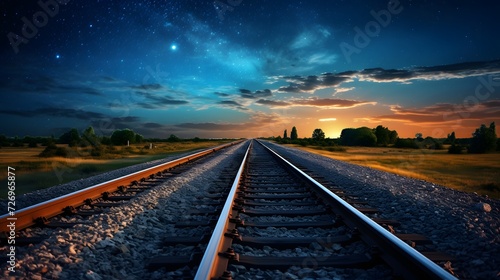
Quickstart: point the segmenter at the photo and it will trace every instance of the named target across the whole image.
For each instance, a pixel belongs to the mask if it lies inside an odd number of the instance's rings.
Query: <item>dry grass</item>
[[[294,145],[294,147],[310,152],[322,155],[328,157],[364,166],[413,178],[421,179],[458,190],[469,192],[475,192],[499,199],[500,197],[500,166],[499,153],[487,154],[462,154],[458,155],[448,154],[446,150],[418,150],[410,149],[355,147],[348,148],[346,152],[333,152]]]
[[[156,148],[152,149],[148,149],[144,148],[146,144],[131,145],[130,147],[122,146],[114,147],[112,151],[108,151],[102,156],[97,158],[90,156],[90,148],[79,148],[73,153],[71,158],[56,157],[44,158],[38,156],[44,149],[44,147],[31,148],[25,147],[16,148],[12,147],[3,147],[0,151],[0,166],[2,166],[2,170],[7,170],[7,165],[16,169],[16,193],[18,195],[36,190],[84,178],[108,171],[132,165],[162,158],[179,153],[216,146],[229,141],[215,141],[197,142],[185,141],[187,142],[163,143],[156,143]],[[0,172],[0,182],[6,186],[7,172]],[[6,197],[6,192],[0,192],[0,198]]]

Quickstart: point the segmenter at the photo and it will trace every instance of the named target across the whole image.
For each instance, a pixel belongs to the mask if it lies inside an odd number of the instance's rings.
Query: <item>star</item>
[[[57,53],[55,57],[57,58],[55,59],[60,59],[60,55],[58,54]]]
[[[176,44],[172,44],[170,48],[171,48],[171,50],[175,51],[177,49],[177,45]]]

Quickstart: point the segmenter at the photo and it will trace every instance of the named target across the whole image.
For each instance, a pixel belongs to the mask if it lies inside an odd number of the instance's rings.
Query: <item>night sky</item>
[[[500,3],[496,1],[337,1],[231,0],[209,1],[181,0],[171,1],[105,1],[49,0],[33,1],[3,0],[0,4],[2,24],[0,83],[0,133],[9,136],[58,136],[73,127],[82,130],[91,125],[99,135],[110,135],[114,129],[130,128],[146,137],[168,137],[171,133],[181,137],[245,137],[277,136],[296,125],[300,137],[310,137],[314,128],[322,128],[328,137],[338,137],[342,128],[383,125],[398,131],[400,137],[412,137],[418,132],[434,137],[445,137],[454,130],[458,137],[468,137],[481,123],[500,122]]]

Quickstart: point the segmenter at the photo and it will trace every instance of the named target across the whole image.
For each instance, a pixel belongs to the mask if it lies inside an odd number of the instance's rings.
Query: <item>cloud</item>
[[[182,105],[187,104],[190,102],[183,100],[179,100],[167,95],[159,95],[147,92],[142,91],[138,91],[135,93],[146,98],[146,102],[141,102],[137,103],[137,105],[143,108],[148,109],[153,109],[162,108],[166,106],[173,105]]]
[[[356,75],[360,81],[381,82],[392,82],[409,83],[414,80],[427,80],[429,81],[436,80],[457,79],[462,78],[496,74],[500,74],[500,60],[496,60],[492,61],[472,62],[426,67],[418,67],[410,69],[384,69],[380,68],[366,69],[359,72]]]
[[[335,89],[335,93],[341,93],[351,91],[355,89],[355,87],[351,87],[345,88],[338,87],[336,88]]]
[[[213,94],[217,94],[215,95],[222,97],[228,97],[232,95],[229,94],[220,92],[216,92]]]
[[[128,123],[132,123],[140,121],[140,118],[135,116],[128,116],[126,117],[112,117],[111,120],[113,122]]]
[[[322,118],[324,119],[319,119],[320,122],[326,122],[335,121],[338,119],[334,118]]]
[[[61,94],[84,94],[96,96],[101,96],[103,95],[99,89],[87,86],[86,84],[78,81],[57,79],[41,74],[32,74],[28,76],[23,73],[14,73],[10,74],[9,73],[10,79],[0,83],[0,92],[5,93],[11,92],[34,93]]]
[[[146,128],[160,128],[164,127],[163,125],[156,123],[144,123],[142,126]]]
[[[249,108],[245,108],[244,105],[241,104],[235,101],[229,100],[223,100],[225,101],[221,101],[217,102],[217,104],[234,109],[242,110],[243,111],[247,111],[248,109]]]
[[[70,118],[79,119],[83,120],[94,119],[110,118],[108,116],[100,113],[88,111],[81,110],[60,108],[50,107],[44,107],[46,108],[41,108],[29,111],[0,110],[0,114],[12,115],[30,118],[42,116],[48,116]]]
[[[176,127],[193,130],[219,131],[246,131],[258,129],[277,123],[283,122],[282,117],[277,114],[254,113],[247,122],[241,123],[183,123],[174,126]]]
[[[308,99],[304,99],[292,100],[292,106],[307,106],[323,108],[334,109],[345,109],[352,108],[365,105],[374,105],[378,103],[374,102],[342,99],[317,98],[310,98]]]
[[[463,122],[475,122],[487,120],[496,120],[500,119],[500,99],[496,99],[486,101],[482,103],[473,103],[469,104],[465,103],[458,104],[442,103],[432,105],[419,108],[406,108],[394,105],[390,107],[392,114],[381,115],[377,116],[358,119],[374,123],[378,123],[390,121],[400,122],[412,125],[421,126],[444,126],[457,125]]]
[[[253,99],[272,96],[272,94],[271,90],[267,89],[262,90],[258,90],[254,92],[251,91],[246,89],[240,89],[240,93],[241,97],[249,99]]]
[[[407,69],[394,69],[372,68],[359,71],[348,71],[336,74],[332,73],[324,73],[320,75],[300,76],[272,76],[267,79],[273,83],[280,81],[285,81],[290,84],[278,88],[277,92],[288,93],[312,93],[317,90],[325,88],[337,87],[344,83],[347,83],[356,80],[367,82],[386,83],[392,82],[405,83],[410,83],[416,80],[425,80],[430,81],[450,79],[456,79],[486,75],[496,75],[500,74],[500,60],[492,61],[472,62],[426,67],[418,67]]]
[[[316,54],[312,54],[308,59],[308,63],[311,64],[318,64],[316,65],[325,64],[332,64],[337,60],[338,56],[339,55],[334,54],[322,53],[314,53]]]
[[[352,75],[347,75],[343,73],[336,74],[328,73],[324,73],[318,76],[310,75],[312,76],[285,76],[281,78],[290,83],[288,86],[279,87],[278,92],[282,92],[297,93],[303,92],[312,93],[317,90],[324,88],[334,87],[339,85],[345,82],[349,82],[353,81]]]
[[[293,99],[286,101],[277,101],[261,99],[256,102],[256,104],[267,105],[273,108],[286,108],[303,106],[308,107],[315,107],[325,109],[347,109],[365,105],[374,105],[378,103],[374,102],[366,101],[361,101],[342,99],[318,98],[308,98],[306,99]]]
[[[262,99],[258,99],[260,100],[256,101],[257,104],[266,105],[268,105],[272,107],[286,107],[290,106],[290,103],[282,101],[278,101]]]

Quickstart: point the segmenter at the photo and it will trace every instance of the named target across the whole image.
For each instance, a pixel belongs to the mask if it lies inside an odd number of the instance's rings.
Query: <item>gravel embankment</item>
[[[179,233],[175,231],[173,222],[186,217],[186,213],[213,183],[225,167],[232,165],[237,157],[234,151],[244,152],[243,144],[232,147],[196,166],[188,173],[184,173],[170,179],[154,189],[141,194],[122,207],[110,208],[92,218],[90,223],[78,225],[69,229],[32,229],[24,235],[37,235],[46,233],[51,236],[44,242],[28,247],[17,247],[17,271],[14,278],[39,279],[176,279],[182,275],[182,271],[168,272],[161,270],[152,272],[145,269],[145,262],[155,255],[169,253],[160,246],[161,236],[177,234],[194,234],[190,232]],[[498,279],[500,268],[500,201],[456,191],[427,182],[408,178],[327,158],[295,149],[268,143],[293,162],[298,162],[312,171],[337,185],[347,193],[364,199],[372,206],[381,210],[381,217],[398,220],[402,225],[394,229],[399,233],[418,233],[426,236],[434,242],[437,250],[450,254],[457,259],[451,263],[460,279]],[[153,162],[103,174],[96,178],[92,178],[67,184],[71,190],[59,190],[61,186],[18,197],[27,205],[45,200],[49,197],[54,197],[153,165]],[[276,273],[283,279],[296,279],[293,274],[304,275],[315,278],[331,278],[336,272],[320,273],[306,271],[302,268],[296,267],[285,273]],[[480,202],[489,204],[493,210],[487,212],[476,207]],[[179,247],[171,249],[191,251],[198,248]],[[252,272],[247,275],[257,275],[261,272]]]
[[[162,270],[150,272],[145,267],[148,260],[155,256],[164,253],[161,244],[162,238],[167,235],[178,234],[174,228],[174,222],[185,217],[188,210],[193,208],[193,200],[200,199],[225,168],[235,164],[234,160],[244,152],[244,143],[228,148],[192,168],[188,171],[171,178],[153,189],[140,194],[129,202],[120,207],[105,209],[103,213],[96,215],[80,224],[68,229],[47,229],[33,228],[22,234],[26,236],[49,235],[47,240],[29,247],[18,246],[16,256],[17,268],[15,274],[9,275],[5,269],[2,273],[5,278],[20,279],[134,279],[175,279],[178,272],[166,273]],[[78,218],[68,218],[71,223]],[[184,248],[192,253],[194,248]],[[194,233],[186,232],[188,236]]]
[[[197,151],[190,151],[166,157],[166,158],[156,160],[140,164],[133,165],[86,178],[55,186],[48,188],[42,189],[26,194],[16,196],[16,209],[20,209],[39,203],[82,189],[104,182],[123,176],[157,165],[164,163],[195,153]],[[7,199],[0,199],[0,210],[1,216],[7,212]],[[53,176],[56,176],[55,171]]]
[[[402,225],[394,229],[399,233],[415,233],[424,235],[433,241],[437,250],[453,256],[457,259],[451,263],[460,279],[498,279],[500,275],[500,201],[472,194],[457,191],[425,181],[413,179],[352,164],[328,158],[296,149],[265,142],[271,147],[292,161],[308,167],[312,171],[337,185],[348,194],[357,196],[368,201],[370,205],[379,209],[383,218],[398,220]],[[477,206],[481,203],[487,203],[491,208],[490,213]]]

